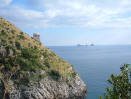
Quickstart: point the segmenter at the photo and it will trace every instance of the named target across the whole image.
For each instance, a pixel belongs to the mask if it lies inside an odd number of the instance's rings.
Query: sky
[[[31,37],[33,33],[37,33],[40,34],[41,38],[40,38],[42,43],[47,46],[61,46],[68,45],[85,44],[89,44],[93,43],[96,45],[124,45],[131,44],[131,0],[0,0],[0,16],[10,21],[23,31],[27,33],[28,33]]]

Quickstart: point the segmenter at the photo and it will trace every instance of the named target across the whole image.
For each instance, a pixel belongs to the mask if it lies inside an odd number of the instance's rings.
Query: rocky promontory
[[[1,17],[0,18],[0,99],[82,99],[84,98],[86,94],[87,88],[86,84],[82,81],[78,73],[74,70],[73,66],[61,58],[49,49],[42,45],[41,42],[31,37],[26,33],[25,33],[20,30],[14,25],[12,24],[8,21]]]

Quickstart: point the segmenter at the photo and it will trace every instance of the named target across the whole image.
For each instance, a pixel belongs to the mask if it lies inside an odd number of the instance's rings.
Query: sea
[[[99,96],[103,96],[105,92],[106,86],[111,86],[107,81],[111,74],[119,74],[120,72],[120,67],[124,64],[131,64],[131,45],[105,45],[101,46],[95,45],[97,46],[48,46],[48,47],[62,58],[72,64],[75,69],[80,75],[82,79],[86,84],[88,86],[88,90],[86,99],[99,99]]]

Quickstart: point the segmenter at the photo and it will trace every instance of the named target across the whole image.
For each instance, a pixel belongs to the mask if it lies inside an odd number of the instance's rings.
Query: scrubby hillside
[[[13,59],[12,62],[14,64],[11,64],[8,60],[8,65],[5,59],[1,63],[1,65],[5,66],[7,70],[14,66],[19,66],[21,71],[34,71],[34,72],[38,70],[44,70],[50,74],[51,72],[55,72],[59,74],[61,76],[65,77],[69,76],[68,77],[73,75],[74,77],[74,72],[73,70],[71,65],[60,58],[54,53],[47,48],[45,47],[39,42],[35,40],[14,26],[14,25],[2,18],[0,18],[0,45],[2,46],[9,47],[10,51],[14,52],[12,56],[15,56],[15,62]],[[5,58],[7,58],[6,56]]]
[[[71,81],[75,80],[76,76],[78,76],[78,75],[74,70],[72,66],[72,65],[60,58],[54,53],[49,49],[44,46],[39,42],[32,38],[27,34],[18,29],[15,25],[12,24],[8,21],[0,17],[0,74],[1,86],[3,86],[3,88],[0,92],[1,93],[0,97],[4,97],[4,95],[9,98],[11,98],[11,94],[9,97],[9,94],[11,90],[9,92],[9,89],[15,86],[19,87],[20,90],[22,85],[23,86],[26,88],[23,90],[26,90],[28,85],[28,87],[32,85],[33,86],[37,83],[44,79],[48,78],[47,80],[49,83],[49,79],[54,82],[64,82],[69,84]],[[28,96],[20,96],[23,97],[29,98]],[[44,99],[42,98],[33,98],[36,99]],[[51,88],[47,90],[51,90]],[[20,94],[24,95],[21,93],[20,93]],[[9,86],[10,84],[10,88]],[[7,94],[8,92],[8,96]]]

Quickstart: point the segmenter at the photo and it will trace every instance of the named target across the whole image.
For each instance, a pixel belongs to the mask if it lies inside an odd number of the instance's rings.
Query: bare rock
[[[83,99],[85,97],[87,89],[87,87],[84,82],[83,82],[78,74],[77,74],[75,78],[71,81],[69,83],[63,82],[57,82],[49,78],[48,77],[44,79],[37,83],[35,83],[32,87],[31,85],[27,87],[26,86],[23,90],[23,87],[17,86],[16,89],[13,85],[11,86],[15,88],[10,88],[12,89],[8,92],[9,94],[9,99]]]

